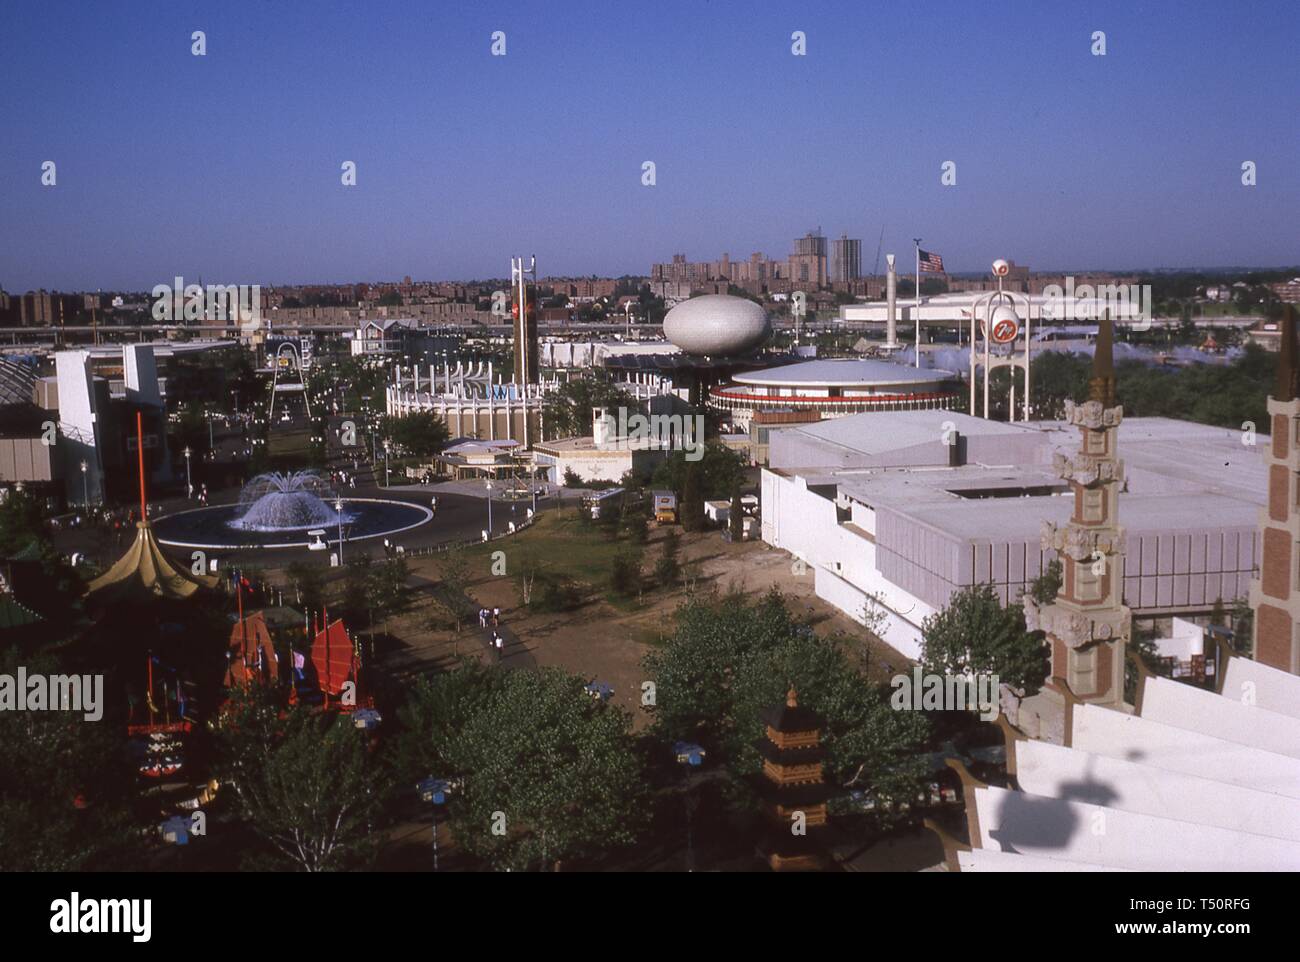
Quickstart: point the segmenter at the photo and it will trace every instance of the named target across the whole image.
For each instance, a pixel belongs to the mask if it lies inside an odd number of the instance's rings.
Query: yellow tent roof
[[[213,588],[218,584],[218,577],[209,575],[194,575],[177,570],[162,552],[148,521],[137,522],[138,535],[131,547],[109,570],[92,582],[89,587],[90,601],[98,603],[112,603],[130,600],[145,601],[155,599],[183,600],[194,594],[200,587]]]

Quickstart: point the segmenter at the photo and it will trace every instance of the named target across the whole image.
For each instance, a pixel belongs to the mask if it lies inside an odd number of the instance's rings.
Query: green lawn
[[[602,590],[607,583],[613,560],[628,545],[624,539],[608,539],[598,526],[580,522],[572,509],[567,507],[543,512],[534,525],[514,537],[476,545],[465,550],[472,560],[472,571],[484,571],[490,568],[492,552],[505,551],[508,565],[511,556],[523,552],[532,552],[543,561],[548,571],[567,576],[577,582]]]

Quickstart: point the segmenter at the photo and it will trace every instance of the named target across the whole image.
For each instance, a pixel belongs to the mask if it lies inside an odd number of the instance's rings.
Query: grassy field
[[[574,511],[567,507],[542,513],[534,525],[512,538],[477,545],[466,549],[473,571],[489,570],[493,552],[505,551],[508,566],[512,556],[530,553],[542,561],[547,572],[564,576],[593,589],[604,590],[614,558],[629,546],[625,539],[608,537],[598,525],[578,520]]]

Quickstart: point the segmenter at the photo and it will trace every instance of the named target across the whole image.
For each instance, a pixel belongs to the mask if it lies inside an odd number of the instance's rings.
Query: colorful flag
[[[920,249],[919,250],[919,264],[921,272],[928,272],[943,273],[944,269],[942,259],[940,255]]]

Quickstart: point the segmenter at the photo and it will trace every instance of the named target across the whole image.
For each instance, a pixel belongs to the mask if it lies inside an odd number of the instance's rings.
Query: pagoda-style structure
[[[1056,454],[1053,465],[1074,491],[1074,511],[1066,527],[1043,523],[1042,547],[1056,550],[1062,566],[1062,585],[1054,602],[1041,607],[1026,597],[1025,612],[1027,628],[1046,632],[1051,651],[1051,674],[1041,693],[1021,703],[1018,722],[1027,735],[1062,743],[1065,698],[1124,710],[1125,651],[1131,630],[1131,613],[1122,600],[1124,573],[1123,530],[1118,524],[1118,497],[1124,481],[1123,463],[1117,456],[1118,431],[1124,411],[1117,402],[1112,343],[1113,323],[1104,317],[1099,326],[1087,401],[1080,405],[1066,400],[1065,419],[1079,429],[1081,443],[1077,454]]]
[[[1287,304],[1282,321],[1276,384],[1266,406],[1270,417],[1271,443],[1265,453],[1268,470],[1268,500],[1260,518],[1262,549],[1260,575],[1251,583],[1250,604],[1255,616],[1255,660],[1279,670],[1300,674],[1300,638],[1296,635],[1300,619],[1300,591],[1297,586],[1300,563],[1300,457],[1300,364],[1297,359],[1295,308]]]
[[[763,760],[762,779],[759,790],[772,825],[760,846],[761,853],[773,871],[814,871],[824,869],[827,860],[817,837],[827,821],[826,799],[829,793],[824,781],[823,763],[825,753],[820,742],[821,718],[809,710],[799,706],[796,691],[791,688],[783,705],[764,711],[761,717],[766,726],[765,737],[755,744]],[[795,833],[801,821],[803,831]]]

